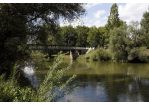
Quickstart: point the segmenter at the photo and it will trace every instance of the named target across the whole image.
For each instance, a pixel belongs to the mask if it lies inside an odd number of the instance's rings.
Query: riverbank
[[[132,63],[130,62],[135,63],[148,63],[149,61],[149,49],[147,49],[144,47],[140,47],[138,51],[138,49],[130,52],[130,53],[127,54],[127,57],[124,58],[120,57],[117,59],[115,59],[115,58],[110,50],[111,49],[104,49],[99,47],[97,49],[93,50],[92,50],[88,53],[84,55],[80,55],[77,59],[79,61],[83,60],[92,61],[106,61],[119,62],[123,62],[127,63],[128,62]],[[119,56],[121,55],[116,55]]]

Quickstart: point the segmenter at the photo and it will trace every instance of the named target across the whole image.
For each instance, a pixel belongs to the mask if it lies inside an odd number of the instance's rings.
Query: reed
[[[0,77],[0,101],[3,102],[48,102],[57,100],[57,99],[66,94],[74,88],[74,87],[67,89],[66,86],[77,76],[75,75],[74,75],[70,77],[65,82],[62,82],[62,78],[65,72],[70,69],[71,65],[71,63],[69,63],[67,67],[62,69],[59,69],[59,65],[60,65],[62,61],[61,58],[61,54],[59,54],[55,60],[52,66],[50,66],[49,70],[43,81],[39,86],[40,87],[35,87],[35,89],[32,88],[28,86],[24,87],[20,87],[15,76],[16,70],[16,64],[13,68],[13,71],[9,79],[6,80],[5,77],[7,75],[3,74]]]

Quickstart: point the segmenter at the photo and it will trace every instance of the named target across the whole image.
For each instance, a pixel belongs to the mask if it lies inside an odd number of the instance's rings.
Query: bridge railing
[[[28,46],[32,48],[34,50],[45,50],[46,48],[50,50],[71,50],[76,49],[80,50],[87,49],[95,49],[95,47],[78,47],[70,46],[56,45],[47,45],[33,44],[28,44]]]

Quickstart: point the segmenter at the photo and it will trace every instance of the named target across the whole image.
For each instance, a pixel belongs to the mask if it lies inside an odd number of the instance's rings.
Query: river
[[[71,76],[73,74],[77,74],[77,75],[76,79],[72,82],[74,85],[80,85],[72,91],[66,95],[65,95],[56,101],[59,102],[65,102],[69,101],[74,102],[144,102],[149,101],[149,64],[147,63],[126,63],[110,62],[98,61],[88,62],[82,61],[84,62],[78,62],[74,60],[72,66],[69,71],[66,72],[64,76],[65,77]],[[24,69],[25,74],[29,79],[30,80],[32,85],[38,86],[38,85],[44,78],[44,77],[49,69],[49,65],[52,65],[52,62],[44,62],[40,65],[38,65],[38,69],[35,73],[35,67],[31,66]],[[64,60],[63,64],[62,62],[61,68],[66,67],[67,63],[68,64],[69,60]],[[43,65],[44,63],[44,66],[40,66]],[[27,71],[29,70],[30,72]]]

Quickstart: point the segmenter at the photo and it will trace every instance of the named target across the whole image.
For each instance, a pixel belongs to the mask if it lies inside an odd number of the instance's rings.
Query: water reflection
[[[25,66],[24,70],[22,71],[27,75],[33,75],[35,71],[33,66]]]
[[[119,101],[124,102],[128,102],[149,101],[149,89],[148,91],[149,85],[149,65],[147,64],[136,64],[124,63],[104,62],[97,62],[99,61],[93,62],[85,62],[79,63],[81,62],[74,61],[74,62],[71,68],[68,72],[66,72],[64,77],[63,79],[64,83],[66,79],[73,74],[77,74],[77,78],[67,87],[74,85],[79,85],[79,87],[75,89],[71,92],[58,100],[56,101],[60,102],[62,101],[85,102],[117,102]],[[38,81],[43,81],[44,77],[48,70],[47,67],[52,64],[52,62],[46,62],[46,67],[44,68],[40,68],[38,71],[34,72],[34,75],[30,75],[30,80],[36,82],[32,85],[38,84],[37,80]],[[69,61],[65,61],[61,66],[61,68],[66,67],[66,66]]]
[[[27,63],[22,69],[23,73],[24,71],[24,76],[28,78],[28,79],[31,83],[32,85],[38,87],[40,82],[40,80],[36,74],[35,73],[35,68],[32,61],[31,63],[30,61],[30,65],[28,61],[28,65]]]

